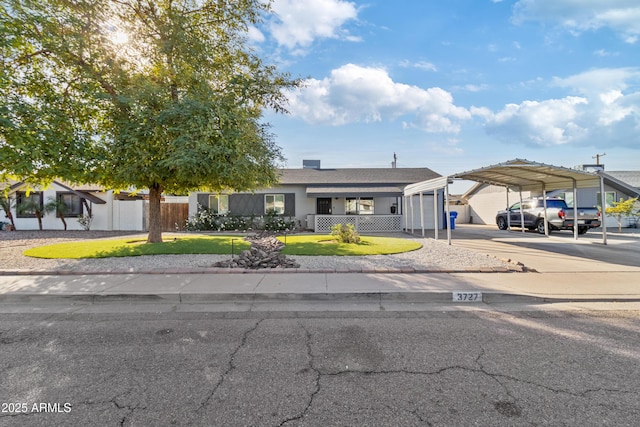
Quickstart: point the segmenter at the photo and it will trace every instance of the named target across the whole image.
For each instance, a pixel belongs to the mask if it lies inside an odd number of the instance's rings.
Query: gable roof
[[[81,190],[75,189],[67,183],[64,184],[58,180],[54,180],[51,184],[55,184],[60,187],[67,191],[77,195],[79,197],[87,200],[93,203],[100,204],[106,204],[107,202],[99,197],[90,193],[90,191],[104,191],[102,190],[97,190],[85,189]],[[17,182],[11,186],[9,191],[12,193],[18,191],[27,184],[24,182]]]
[[[637,189],[640,189],[640,170],[638,171],[605,171],[605,175],[607,175],[625,183],[628,185]]]
[[[439,177],[440,175],[428,168],[346,168],[342,169],[281,169],[280,185],[321,185],[323,184],[336,185],[406,185]]]

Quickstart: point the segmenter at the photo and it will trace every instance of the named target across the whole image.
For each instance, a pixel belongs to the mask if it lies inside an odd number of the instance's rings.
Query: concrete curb
[[[0,270],[0,276],[63,276],[96,275],[143,274],[270,274],[320,273],[325,274],[417,274],[442,273],[512,273],[537,272],[520,264],[507,267],[485,267],[458,269],[422,269],[410,267],[394,268],[383,267],[374,269],[362,268],[310,269],[299,268],[286,269],[282,268],[264,269],[218,268],[214,267],[206,268],[171,268],[149,269],[119,269],[86,271],[82,270],[44,270],[32,269]]]
[[[394,303],[449,303],[453,305],[474,305],[480,303],[490,304],[505,303],[594,303],[617,302],[640,302],[640,297],[636,296],[625,297],[619,295],[607,297],[597,296],[572,297],[562,296],[555,297],[549,296],[520,294],[499,292],[482,292],[483,297],[481,301],[471,303],[453,301],[451,292],[397,292],[372,291],[368,292],[322,293],[180,293],[148,294],[106,294],[102,293],[92,294],[53,294],[9,293],[0,295],[0,303],[69,303],[90,304],[113,303],[200,304],[231,303],[243,303],[248,304],[266,302],[333,302],[337,301],[355,303],[359,302]]]

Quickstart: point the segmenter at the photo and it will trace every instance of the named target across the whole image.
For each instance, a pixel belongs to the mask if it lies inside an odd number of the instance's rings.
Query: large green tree
[[[277,169],[283,158],[262,116],[265,107],[285,113],[285,90],[297,86],[299,82],[265,64],[246,44],[247,28],[256,24],[269,12],[269,2],[262,0],[0,0],[0,47],[2,66],[0,80],[0,171],[38,185],[60,177],[77,182],[98,183],[114,189],[149,189],[149,242],[161,242],[160,201],[162,192],[186,192],[201,188],[247,190],[270,186],[277,182]]]

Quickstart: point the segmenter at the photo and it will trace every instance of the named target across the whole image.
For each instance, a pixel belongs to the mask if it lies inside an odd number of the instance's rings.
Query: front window
[[[374,202],[373,198],[346,198],[346,202],[345,209],[347,215],[372,215],[374,212]]]
[[[64,215],[67,217],[76,217],[82,215],[82,203],[81,199],[77,194],[71,193],[58,193],[57,196],[58,200],[62,202],[66,207]]]
[[[605,198],[606,208],[608,208],[613,207],[616,200],[616,193],[614,192],[605,192]],[[596,206],[601,209],[601,194],[599,191],[597,194]]]
[[[285,210],[285,198],[284,194],[266,194],[265,197],[265,213],[267,214],[273,212],[277,214],[284,214]]]
[[[20,218],[32,218],[36,217],[36,211],[42,212],[43,208],[42,193],[38,192],[32,192],[27,196],[27,192],[18,192],[16,196],[17,201],[16,202],[17,216]]]
[[[209,209],[215,214],[224,215],[229,212],[229,196],[225,194],[221,194],[219,195],[210,195],[209,200]]]

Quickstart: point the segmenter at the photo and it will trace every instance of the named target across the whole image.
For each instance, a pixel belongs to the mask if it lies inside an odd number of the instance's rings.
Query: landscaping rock
[[[230,268],[247,268],[251,269],[274,268],[298,268],[301,266],[295,260],[288,258],[279,252],[285,246],[270,233],[262,233],[253,237],[248,237],[245,239],[251,242],[251,249],[242,251],[236,258],[218,262],[214,264],[215,267]]]

